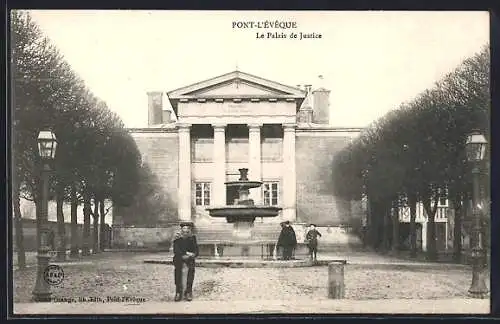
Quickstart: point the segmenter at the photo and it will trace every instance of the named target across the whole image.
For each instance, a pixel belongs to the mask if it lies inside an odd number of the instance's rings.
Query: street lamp
[[[42,178],[41,207],[40,212],[37,218],[37,274],[35,287],[32,293],[34,301],[40,302],[43,301],[50,301],[51,297],[50,287],[44,277],[44,273],[48,266],[50,258],[48,254],[49,250],[48,233],[49,235],[48,220],[48,201],[49,183],[50,163],[54,158],[57,145],[57,141],[55,135],[50,131],[40,131],[37,141],[38,143],[38,150],[42,163]]]
[[[474,240],[474,245],[472,248],[472,258],[473,264],[472,273],[472,282],[468,292],[474,298],[485,298],[488,292],[483,275],[482,267],[483,267],[482,257],[483,251],[481,239],[481,211],[479,206],[480,202],[480,186],[479,182],[480,166],[480,161],[484,160],[487,142],[483,134],[477,131],[473,131],[467,138],[466,145],[467,160],[473,163],[472,168],[473,184],[472,203],[472,207],[474,222],[472,233]]]

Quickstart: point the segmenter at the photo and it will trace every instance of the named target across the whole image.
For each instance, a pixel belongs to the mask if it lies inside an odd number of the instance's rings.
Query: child
[[[318,236],[320,237],[322,236],[320,232],[316,229],[316,225],[314,224],[310,224],[309,230],[306,235],[306,241],[308,242],[309,252],[311,258],[315,263],[317,260],[317,254]]]

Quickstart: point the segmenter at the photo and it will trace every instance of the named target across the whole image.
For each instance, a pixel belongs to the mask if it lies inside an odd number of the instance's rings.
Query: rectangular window
[[[195,184],[195,202],[196,206],[206,206],[210,205],[211,189],[210,183],[208,182],[198,182],[196,183]]]
[[[261,144],[261,147],[262,161],[282,161],[283,142],[283,138],[264,138]]]
[[[438,206],[443,207],[447,207],[448,205],[448,189],[446,188],[441,188],[443,189],[439,189],[439,193],[440,197],[439,199]]]
[[[213,158],[213,148],[214,142],[213,138],[199,138],[193,139],[192,146],[192,158],[193,162],[212,162]]]
[[[279,203],[279,182],[264,182],[262,187],[263,189],[263,199],[264,205],[271,206],[277,206]]]
[[[249,138],[232,138],[227,141],[226,146],[226,162],[248,162],[249,154],[248,156],[249,150]]]

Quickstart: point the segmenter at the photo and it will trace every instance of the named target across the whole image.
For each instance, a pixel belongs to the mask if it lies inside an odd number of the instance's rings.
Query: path
[[[148,258],[168,258],[166,254],[158,253],[108,252],[83,258],[82,260],[61,264],[65,274],[64,282],[60,286],[52,287],[53,296],[59,298],[99,296],[103,297],[128,296],[144,298],[148,302],[171,302],[175,289],[173,281],[173,266],[161,264],[147,264],[142,261]],[[401,262],[396,263],[374,256],[359,254],[355,257],[349,256],[345,272],[346,298],[353,300],[388,299],[432,299],[465,298],[470,284],[471,272],[468,266],[439,264],[425,264],[415,263],[409,266]],[[214,301],[227,302],[231,301],[285,300],[292,301],[300,297],[304,297],[319,301],[327,299],[326,288],[328,273],[328,268],[324,266],[317,267],[280,269],[264,268],[196,268],[194,292],[196,301]],[[36,267],[14,271],[14,303],[31,302]]]

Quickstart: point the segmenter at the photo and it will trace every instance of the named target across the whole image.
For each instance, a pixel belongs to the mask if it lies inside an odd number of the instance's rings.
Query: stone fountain
[[[233,239],[240,241],[246,241],[246,243],[250,243],[252,236],[252,229],[256,217],[276,217],[282,208],[273,206],[255,205],[253,200],[249,198],[250,189],[255,188],[259,188],[263,183],[259,181],[251,181],[247,179],[248,169],[246,168],[239,169],[240,177],[238,181],[233,181],[225,182],[226,187],[236,187],[238,192],[238,198],[235,200],[233,205],[208,208],[207,209],[211,217],[225,217],[228,223],[233,224]]]
[[[262,244],[262,242],[253,237],[253,232],[254,222],[257,217],[276,217],[282,208],[273,206],[255,205],[253,200],[249,198],[249,190],[253,188],[259,188],[263,183],[259,181],[251,181],[247,179],[248,168],[239,169],[240,177],[237,181],[224,182],[226,186],[236,188],[238,192],[238,196],[233,205],[219,206],[207,208],[211,217],[222,217],[226,218],[227,222],[233,224],[233,229],[231,243],[241,248],[241,257],[231,257],[221,258],[217,251],[214,258],[200,258],[197,262],[197,266],[206,267],[241,267],[245,268],[256,267],[274,267],[278,268],[293,267],[306,267],[314,265],[309,258],[286,261],[264,259],[248,258],[248,254],[244,252],[249,246]],[[171,260],[160,259],[155,259],[145,260],[144,263],[167,264],[172,264]]]

